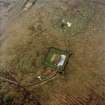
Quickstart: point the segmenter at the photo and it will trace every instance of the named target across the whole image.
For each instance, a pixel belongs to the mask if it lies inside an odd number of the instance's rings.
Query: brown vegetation
[[[1,81],[0,88],[0,94],[10,95],[14,97],[13,105],[71,105],[105,105],[105,73],[104,69],[105,63],[104,55],[105,55],[104,49],[105,45],[105,31],[103,27],[105,27],[105,18],[104,7],[96,4],[88,3],[88,1],[78,0],[71,0],[70,2],[67,0],[56,0],[54,3],[51,0],[40,7],[34,7],[27,12],[23,14],[11,24],[8,28],[7,32],[5,33],[6,37],[0,48],[0,67],[1,75],[5,80]],[[71,49],[72,53],[73,53],[67,66],[65,70],[65,74],[63,75],[58,74],[55,79],[52,80],[43,85],[36,87],[35,86],[36,77],[39,71],[44,70],[44,68],[41,62],[49,47],[56,47],[62,49]],[[61,26],[61,19],[65,18],[73,23],[72,31],[67,28],[63,30]],[[9,81],[15,81],[14,82]]]

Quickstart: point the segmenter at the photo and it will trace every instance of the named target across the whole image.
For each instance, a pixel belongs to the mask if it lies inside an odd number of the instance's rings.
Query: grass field
[[[93,3],[88,0],[87,1],[83,0],[55,0],[55,3],[51,0],[45,0],[45,2],[41,4],[41,0],[29,10],[18,17],[9,25],[5,34],[6,37],[0,48],[0,67],[1,75],[4,76],[5,72],[10,71],[8,72],[12,74],[13,78],[6,74],[7,78],[13,79],[14,81],[14,77],[18,83],[26,89],[31,92],[33,96],[37,97],[41,104],[42,105],[105,105],[105,86],[104,77],[105,73],[104,68],[105,61],[104,60],[104,54],[105,36],[104,38],[105,31],[103,27],[105,27],[105,18],[104,20],[105,14],[103,5],[98,5]],[[71,50],[73,55],[71,57],[67,66],[65,70],[65,74],[63,75],[57,74],[56,78],[52,80],[45,84],[35,88],[35,81],[37,74],[45,69],[42,64],[42,60],[47,53],[49,47],[55,47],[61,49],[67,50]],[[19,91],[20,87],[11,86],[8,82],[1,82],[0,87],[0,94],[9,95],[15,97],[15,103],[21,104],[24,99],[24,105],[35,105],[29,99],[30,95],[24,98],[22,93],[24,91]],[[72,27],[64,27],[66,28],[61,27],[62,19],[64,19],[72,23]],[[28,87],[28,85],[32,85]]]

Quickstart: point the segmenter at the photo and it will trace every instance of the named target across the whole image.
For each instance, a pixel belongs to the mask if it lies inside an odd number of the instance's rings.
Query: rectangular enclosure
[[[58,71],[59,72],[60,72],[64,71],[64,69],[69,59],[69,54],[70,56],[69,52],[68,52],[64,50],[57,49],[57,48],[52,47],[50,48],[49,49],[47,55],[46,57],[45,55],[44,64],[46,67],[49,67]]]

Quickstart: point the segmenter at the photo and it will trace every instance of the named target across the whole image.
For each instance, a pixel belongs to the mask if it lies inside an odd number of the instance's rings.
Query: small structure
[[[50,47],[47,55],[44,60],[44,65],[47,67],[49,67],[53,69],[58,71],[59,72],[63,72],[66,65],[69,59],[70,53],[64,50],[62,50],[55,48],[51,47],[51,49]]]

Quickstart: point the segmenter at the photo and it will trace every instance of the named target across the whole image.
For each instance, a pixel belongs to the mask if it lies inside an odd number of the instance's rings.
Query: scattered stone
[[[72,23],[68,21],[67,22],[64,18],[62,21],[61,27],[64,28],[68,27],[69,29],[72,25]]]
[[[70,27],[72,26],[72,23],[71,22],[67,22],[67,26]]]

